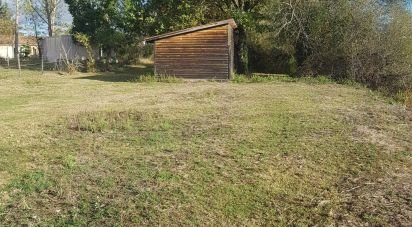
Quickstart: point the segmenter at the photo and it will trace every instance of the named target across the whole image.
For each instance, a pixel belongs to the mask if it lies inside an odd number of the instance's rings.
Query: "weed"
[[[14,189],[18,189],[25,193],[25,194],[38,193],[48,189],[49,187],[53,185],[53,183],[43,171],[34,171],[36,172],[32,172],[24,174],[17,178],[13,180],[9,186],[10,188]]]
[[[246,83],[250,80],[249,79],[248,77],[244,75],[234,74],[232,79],[231,81],[235,83]]]
[[[160,171],[157,176],[157,178],[161,180],[162,181],[168,181],[173,179],[174,178],[175,178],[174,174],[172,172],[163,170],[164,171]]]
[[[78,70],[78,65],[74,63],[68,63],[67,66],[67,72],[70,76],[71,75],[75,74]]]
[[[25,83],[29,86],[38,86],[42,84],[42,80],[39,78],[29,78],[25,80]]]
[[[396,100],[402,103],[408,108],[412,108],[412,89],[410,90],[404,91],[400,91],[396,94],[395,99]]]
[[[69,169],[69,170],[74,168],[76,164],[76,160],[74,156],[69,154],[67,155],[62,158],[63,166],[68,169]]]
[[[407,108],[412,108],[412,90],[408,90],[410,91],[404,92],[406,93],[405,98],[405,102],[404,100],[405,106],[409,107]]]
[[[158,75],[158,82],[167,83],[182,83],[183,81],[183,79],[179,78],[175,77],[177,76],[164,75],[160,75],[159,77]]]

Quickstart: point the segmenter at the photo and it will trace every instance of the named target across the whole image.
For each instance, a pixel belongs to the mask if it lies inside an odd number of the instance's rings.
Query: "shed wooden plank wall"
[[[155,41],[155,74],[173,75],[178,77],[194,79],[229,79],[231,63],[230,60],[231,59],[228,41],[231,39],[230,34],[229,25],[226,25],[179,35]]]

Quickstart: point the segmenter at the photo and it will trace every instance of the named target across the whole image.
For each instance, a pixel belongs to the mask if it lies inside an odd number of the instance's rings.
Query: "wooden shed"
[[[155,74],[176,76],[180,78],[195,79],[229,79],[234,69],[234,30],[237,26],[233,19],[227,20],[173,32],[144,39],[149,43],[154,43],[154,62]]]

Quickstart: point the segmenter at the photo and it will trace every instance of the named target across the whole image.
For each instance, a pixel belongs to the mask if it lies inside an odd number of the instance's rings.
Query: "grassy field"
[[[256,83],[212,82],[143,83],[133,75],[120,73],[65,75],[51,74],[42,75],[28,71],[19,76],[13,71],[0,70],[0,226],[20,225],[69,226],[204,225],[211,226],[234,225],[322,226],[336,224],[352,226],[363,225],[412,225],[412,112],[366,89],[313,80],[286,80]]]

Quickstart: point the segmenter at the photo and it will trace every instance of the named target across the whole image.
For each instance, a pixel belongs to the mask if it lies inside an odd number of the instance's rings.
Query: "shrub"
[[[91,73],[96,72],[96,63],[93,54],[93,49],[91,45],[90,37],[88,35],[80,33],[76,33],[74,36],[75,40],[85,47],[87,52],[88,57],[85,64],[86,66],[86,71]]]
[[[299,67],[297,73],[304,76],[309,75],[327,75],[337,81],[349,79],[361,83],[373,89],[382,90],[389,95],[395,95],[400,91],[406,91],[412,84],[412,24],[412,13],[402,1],[379,1],[365,0],[343,1],[312,1],[308,4],[304,1],[294,1],[293,7],[283,3],[290,1],[269,1],[268,6],[263,12],[268,18],[272,18],[272,22],[268,31],[273,33],[273,45],[291,56],[290,66],[296,63]],[[296,16],[290,18],[292,14]]]
[[[72,63],[68,63],[67,66],[67,70],[68,74],[72,75],[73,74],[77,72],[78,70],[78,64],[71,62]]]
[[[30,55],[32,51],[31,52],[31,47],[27,45],[22,45],[20,48],[20,55],[25,58],[28,57],[30,56],[28,55]]]

